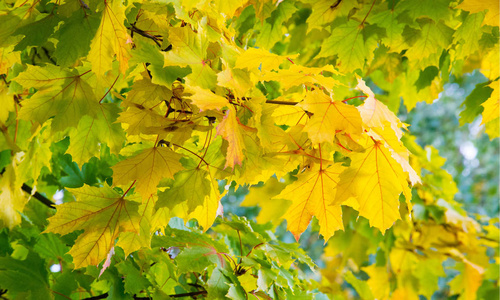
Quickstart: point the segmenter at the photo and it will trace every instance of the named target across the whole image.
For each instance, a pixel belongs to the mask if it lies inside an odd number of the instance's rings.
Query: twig
[[[207,291],[204,290],[200,291],[192,292],[176,294],[169,295],[169,297],[174,298],[191,297],[201,295],[207,295]],[[83,300],[93,300],[104,299],[108,297],[108,293],[103,293],[105,294],[90,297],[82,299]],[[153,299],[150,297],[139,297],[135,295],[133,297],[134,300],[140,300]]]
[[[33,197],[39,201],[43,204],[50,208],[56,209],[55,208],[55,203],[53,202],[49,199],[41,194],[37,192],[36,191],[33,195],[32,192],[32,188],[26,184],[24,182],[21,188],[22,188],[22,190],[33,196]]]

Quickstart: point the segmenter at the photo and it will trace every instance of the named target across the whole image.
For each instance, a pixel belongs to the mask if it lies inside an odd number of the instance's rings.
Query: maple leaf
[[[337,132],[342,132],[355,135],[361,134],[362,127],[361,118],[359,113],[356,107],[343,103],[339,101],[335,101],[321,90],[315,90],[307,92],[304,101],[299,104],[303,109],[314,114],[307,123],[304,129],[308,134],[312,142],[317,144],[325,142],[333,143],[333,141]]]
[[[69,253],[72,255],[75,268],[85,267],[91,265],[96,265],[102,261],[115,244],[115,240],[120,237],[120,233],[129,231],[137,233],[139,232],[138,224],[139,216],[137,211],[139,204],[126,199],[108,186],[100,187],[85,186],[79,189],[72,189],[68,190],[77,198],[77,201],[62,204],[57,207],[57,213],[53,216],[49,218],[49,224],[44,232],[51,232],[63,235],[70,233],[76,230],[85,230],[75,242]]]
[[[121,1],[112,1],[112,3],[105,1],[100,25],[91,43],[90,50],[87,59],[92,65],[93,72],[101,79],[106,72],[112,69],[114,55],[119,63],[119,70],[123,75],[128,68],[128,61],[131,56],[129,52],[131,39],[123,23],[125,19],[125,7]]]
[[[420,30],[410,35],[413,39],[406,42],[410,45],[405,55],[415,66],[425,67],[431,65],[439,65],[439,60],[442,50],[450,47],[452,40],[453,30],[442,21],[437,22],[427,19],[423,19],[420,23]],[[415,35],[419,36],[421,38],[415,38]]]
[[[331,65],[327,65],[321,68],[317,68],[305,67],[294,64],[289,67],[291,68],[285,70],[281,69],[276,72],[267,72],[261,77],[261,81],[278,81],[282,88],[286,90],[298,85],[307,84],[312,87],[315,84],[319,84],[329,90],[338,85],[340,85],[340,82],[334,78],[321,75],[322,72],[326,71],[335,74],[339,74]]]
[[[227,111],[224,117],[223,121],[221,121],[217,127],[217,134],[223,137],[228,143],[225,168],[229,166],[233,169],[236,164],[241,166],[244,156],[243,152],[244,146],[243,142],[242,125],[240,124],[234,108],[230,107]]]
[[[240,98],[244,97],[247,93],[253,86],[252,80],[250,78],[248,72],[242,70],[229,68],[226,66],[225,70],[217,74],[217,81],[218,85],[231,89],[236,97]]]
[[[335,18],[343,16],[347,16],[351,9],[355,7],[355,3],[348,1],[331,1],[327,0],[313,1],[303,1],[312,4],[311,11],[312,9],[311,15],[308,17],[307,22],[308,27],[307,29],[308,33],[314,29],[322,29],[322,25],[331,23]]]
[[[82,117],[76,129],[69,134],[71,142],[67,152],[72,156],[73,160],[81,166],[97,153],[100,147],[99,143],[106,143],[114,153],[118,153],[125,138],[122,130],[120,124],[113,123],[117,120],[117,106],[110,104],[100,104],[96,117],[86,116]]]
[[[358,83],[357,88],[369,96],[364,100],[363,105],[357,107],[359,111],[364,124],[365,124],[369,127],[375,127],[384,128],[385,124],[388,123],[398,138],[399,139],[401,138],[403,133],[399,127],[404,127],[402,123],[396,115],[391,111],[390,111],[386,105],[376,99],[374,94],[369,87],[367,87],[365,83],[362,79],[358,77]]]
[[[369,59],[373,51],[376,47],[376,43],[372,42],[373,40],[365,41],[361,30],[359,21],[356,21],[351,19],[345,23],[335,27],[329,37],[323,41],[318,57],[326,57],[336,55],[338,56],[340,62],[339,67],[341,71],[348,72],[357,69],[362,69],[365,63],[365,59]]]
[[[399,164],[392,156],[390,151],[381,142],[368,140],[368,145],[364,153],[354,153],[350,155],[351,161],[351,166],[341,174],[337,192],[335,200],[332,204],[340,204],[354,196],[359,204],[359,215],[367,218],[372,226],[378,228],[384,233],[386,229],[390,228],[396,220],[400,219],[399,206],[399,196],[402,192],[407,200],[411,199],[411,193],[406,181],[406,177],[402,168]]]
[[[191,100],[194,105],[195,105],[203,111],[213,109],[221,110],[221,109],[229,104],[229,101],[225,98],[214,93],[209,90],[201,88],[197,86],[191,86],[187,85],[185,91],[185,92],[190,94],[186,98]]]
[[[499,26],[499,18],[500,12],[499,5],[498,1],[492,0],[466,0],[456,7],[457,8],[462,9],[468,11],[472,13],[482,12],[487,10],[483,23],[488,25],[495,26]]]
[[[205,32],[202,26],[200,25],[197,33],[193,32],[189,27],[170,28],[169,33],[169,40],[172,45],[172,50],[164,53],[164,66],[179,66],[184,67],[189,66],[193,72],[187,76],[193,84],[195,84],[203,88],[210,89],[215,88],[216,74],[208,64],[207,55],[206,54],[209,42],[204,33]]]
[[[278,195],[274,197],[292,200],[292,204],[284,215],[288,223],[287,229],[293,233],[298,242],[300,236],[307,228],[313,215],[318,219],[320,227],[320,233],[324,238],[326,243],[331,236],[339,229],[343,229],[342,214],[342,210],[340,204],[332,205],[335,199],[336,188],[340,175],[345,168],[339,164],[335,164],[324,169],[320,166],[315,166],[310,170],[298,175],[298,180],[289,185]]]
[[[122,248],[124,252],[126,257],[131,253],[136,251],[144,247],[150,247],[151,241],[151,234],[152,230],[151,226],[152,222],[151,222],[154,209],[155,202],[154,197],[149,197],[147,201],[141,204],[138,209],[138,215],[139,215],[137,223],[138,225],[138,232],[130,231],[132,232],[122,232],[118,241],[115,245]]]
[[[125,185],[136,180],[136,191],[140,193],[143,199],[147,199],[156,193],[156,188],[161,179],[166,178],[174,179],[174,174],[184,169],[179,161],[182,156],[166,147],[152,147],[144,150],[139,154],[118,163],[112,167],[114,176],[114,185]]]
[[[405,29],[405,24],[398,21],[398,13],[393,10],[384,10],[380,12],[375,14],[370,14],[368,18],[367,17],[367,22],[371,24],[376,24],[380,27],[385,29],[385,35],[381,39],[384,44],[389,47],[391,52],[397,52],[406,49],[404,42],[403,33],[404,27]]]
[[[208,173],[207,171],[199,168],[193,168],[195,169],[186,170],[179,172],[174,176],[173,186],[164,192],[160,193],[158,197],[159,199],[157,203],[157,207],[168,207],[171,209],[177,204],[181,202],[186,202],[188,207],[188,214],[195,210],[199,206],[203,205],[205,198],[211,193],[211,182],[207,179]]]
[[[282,56],[274,54],[261,48],[250,48],[242,53],[237,59],[235,64],[235,68],[239,68],[241,69],[246,68],[250,70],[256,69],[260,67],[263,70],[278,70],[281,63],[287,59],[294,59],[299,56],[297,54],[289,56]]]
[[[196,219],[198,223],[203,229],[204,232],[208,230],[211,227],[222,208],[220,201],[221,196],[218,191],[218,187],[212,180],[210,189],[207,194],[204,195],[202,205],[198,205],[193,211],[191,207],[194,205],[188,202],[189,198],[187,200],[177,204],[170,210],[171,216],[179,217],[185,220]],[[193,197],[200,199],[199,193],[192,193]],[[203,188],[205,191],[209,188],[205,187]]]
[[[267,49],[271,49],[278,41],[282,39],[283,33],[283,22],[297,10],[293,2],[281,1],[278,5],[275,10],[272,16],[271,16],[261,23],[260,33],[257,38],[255,44],[260,47]]]
[[[53,130],[62,130],[68,127],[76,127],[80,119],[85,115],[95,115],[98,101],[91,86],[81,77],[88,72],[85,72],[80,75],[63,71],[59,68],[54,66],[38,67],[40,66],[29,66],[27,70],[19,75],[15,80],[22,85],[35,87],[39,90],[30,98],[23,102],[23,106],[19,113],[21,118],[28,120],[34,120],[42,124],[48,119],[54,115],[54,119],[52,125]]]
[[[482,115],[483,117],[481,125],[492,121],[498,118],[499,116],[499,112],[498,114],[500,102],[499,88],[499,84],[498,81],[495,81],[490,84],[489,83],[489,87],[493,89],[492,93],[488,100],[481,104],[482,105],[484,109]]]
[[[68,67],[74,64],[77,60],[86,55],[89,51],[92,38],[94,37],[99,25],[100,20],[98,14],[89,15],[83,10],[78,10],[73,14],[71,18],[60,27],[56,34],[59,41],[56,48],[54,55],[57,59],[58,66]]]
[[[7,165],[5,172],[0,179],[0,204],[2,208],[0,211],[0,227],[5,227],[12,228],[21,223],[21,216],[19,212],[22,212],[24,207],[28,200],[22,190],[20,185],[16,185],[16,177],[15,170],[13,165]]]
[[[408,173],[410,180],[411,184],[414,185],[418,183],[421,183],[421,179],[409,163],[409,158],[410,154],[409,150],[405,147],[401,141],[387,125],[384,129],[379,127],[371,129],[367,134],[375,139],[383,142],[386,147],[390,150],[393,158],[400,164],[404,171]],[[412,205],[408,202],[409,208]]]
[[[278,181],[275,177],[272,177],[267,180],[263,186],[251,186],[249,189],[249,194],[246,195],[243,201],[240,205],[249,207],[258,205],[262,209],[256,219],[260,223],[274,222],[282,220],[283,216],[291,204],[291,201],[284,199],[277,199],[276,197],[286,186],[286,184]],[[276,207],[283,208],[278,210]]]
[[[484,17],[484,13],[475,13],[467,16],[467,17],[459,28],[455,32],[453,35],[453,43],[458,44],[456,52],[457,58],[463,58],[467,57],[469,53],[473,53],[480,48],[479,41],[482,36],[481,24],[482,24]]]

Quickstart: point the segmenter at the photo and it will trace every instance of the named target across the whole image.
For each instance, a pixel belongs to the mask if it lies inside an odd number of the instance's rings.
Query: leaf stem
[[[239,239],[240,249],[240,254],[239,263],[237,264],[241,264],[242,258],[243,257],[242,242],[240,232],[238,229],[237,231]]]
[[[376,1],[377,0],[374,0],[372,3],[372,4],[368,12],[360,24],[361,27],[365,25],[364,24],[367,18],[371,12],[373,8]]]
[[[99,103],[100,105],[102,101],[107,95],[111,90],[117,81],[120,75],[121,74],[119,74],[114,81],[111,86],[102,97],[99,101]]]
[[[194,152],[180,145],[172,143],[172,145],[173,145],[180,148],[185,150],[196,156],[202,161],[209,166],[210,166],[210,164],[204,160],[205,159]]]
[[[133,182],[127,190],[126,190],[121,198],[123,199],[131,189],[134,185],[136,182],[136,180],[133,181]]]
[[[342,100],[343,103],[345,103],[350,100],[357,98],[365,98],[369,96],[361,95],[360,96],[356,96],[352,97]]]
[[[251,254],[253,250],[263,245],[264,245],[264,243],[260,243],[251,248],[250,250],[246,256],[247,257]]]

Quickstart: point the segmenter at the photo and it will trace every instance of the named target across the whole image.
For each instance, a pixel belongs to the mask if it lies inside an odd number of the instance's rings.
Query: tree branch
[[[194,296],[203,295],[207,295],[207,291],[203,290],[201,291],[192,292],[176,294],[169,295],[169,297],[174,298],[190,297]],[[82,299],[83,300],[93,300],[104,299],[108,297],[108,293],[103,293],[105,294],[90,297]],[[133,297],[134,300],[140,300],[153,299],[150,297],[139,297],[135,295]]]
[[[159,42],[163,42],[163,38],[160,36],[158,36],[152,35],[138,28],[133,24],[131,24],[129,25],[131,26],[126,28],[144,37],[152,40],[156,43],[158,47],[161,47],[161,43]]]
[[[32,192],[32,188],[26,184],[24,182],[21,188],[23,188],[21,189],[34,197],[34,198],[38,200],[43,204],[50,208],[56,209],[55,208],[55,203],[43,195],[37,192],[36,191],[33,195]]]

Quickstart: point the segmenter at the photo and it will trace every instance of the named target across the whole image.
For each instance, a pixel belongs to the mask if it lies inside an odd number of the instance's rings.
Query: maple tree
[[[461,123],[473,122],[479,114],[491,140],[499,136],[499,52],[498,1],[457,0],[215,1],[72,1],[6,1],[0,3],[0,131],[0,262],[0,292],[3,297],[41,299],[132,299],[199,297],[214,299],[352,299],[417,299],[443,293],[464,299],[489,298],[498,288],[498,218],[468,214],[454,197],[458,190],[436,149],[420,146],[410,133],[411,128],[396,116],[401,105],[411,111],[421,100],[430,104],[453,78],[478,69],[484,79],[464,102]],[[262,208],[255,220],[227,213],[220,201],[241,186],[250,190],[241,206]],[[320,234],[325,245],[321,262],[316,264],[298,244],[309,226]],[[285,242],[280,228],[283,220],[297,242]]]

